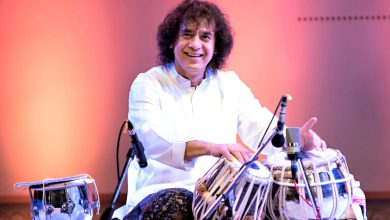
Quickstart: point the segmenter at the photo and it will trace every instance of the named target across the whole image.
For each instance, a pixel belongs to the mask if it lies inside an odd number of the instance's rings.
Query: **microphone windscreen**
[[[282,133],[282,135],[276,134],[271,141],[271,142],[273,146],[278,148],[283,146],[285,142],[285,138],[284,137]]]

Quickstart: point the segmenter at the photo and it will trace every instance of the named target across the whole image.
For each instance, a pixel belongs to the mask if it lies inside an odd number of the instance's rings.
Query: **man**
[[[129,98],[129,120],[133,123],[140,140],[144,144],[148,167],[140,169],[137,163],[131,163],[128,174],[128,197],[126,207],[126,219],[192,219],[191,201],[196,181],[222,156],[231,161],[234,157],[243,163],[251,157],[252,152],[237,142],[236,137],[238,133],[244,143],[254,149],[258,146],[260,140],[272,116],[269,110],[261,106],[248,88],[233,71],[225,72],[221,70],[230,54],[233,44],[233,39],[229,22],[214,3],[194,0],[186,0],[173,9],[159,26],[157,35],[160,65],[138,75],[131,87]],[[317,121],[313,117],[301,129],[303,149],[326,148],[326,143],[310,129]],[[262,153],[270,154],[281,150],[268,145]]]

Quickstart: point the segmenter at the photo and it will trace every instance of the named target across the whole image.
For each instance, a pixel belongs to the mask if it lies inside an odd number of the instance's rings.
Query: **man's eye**
[[[182,33],[182,36],[185,37],[191,37],[192,35],[192,34],[188,32],[186,32]]]
[[[210,35],[203,35],[202,38],[207,40],[211,40],[212,38],[212,36]]]

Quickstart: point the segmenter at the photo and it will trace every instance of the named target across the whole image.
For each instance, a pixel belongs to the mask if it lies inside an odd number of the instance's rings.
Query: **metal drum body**
[[[303,168],[306,172],[308,181],[313,193],[313,197],[316,203],[319,208],[319,212],[322,219],[337,219],[342,216],[351,203],[352,181],[352,177],[348,169],[345,157],[338,150],[330,149],[323,151],[314,150],[309,152],[305,152],[302,160]],[[268,167],[273,177],[274,181],[267,205],[268,212],[271,219],[318,219],[311,205],[308,195],[305,190],[305,185],[302,176],[298,168],[297,179],[297,183],[294,183],[291,173],[291,162],[287,157],[287,152],[282,152],[268,156],[263,163],[267,168]]]
[[[88,175],[80,175],[76,176],[54,179],[47,179],[43,181],[16,184],[16,188],[24,188],[29,187],[29,191],[31,202],[31,216],[33,220],[54,219],[59,220],[66,219],[79,220],[92,219],[95,208],[98,214],[100,206],[97,188],[94,180]]]
[[[265,215],[265,206],[268,194],[272,184],[272,177],[267,168],[260,163],[256,161],[243,174],[237,181],[236,186],[233,191],[230,205],[232,208],[234,219],[243,219],[246,217],[253,219],[262,219]],[[227,159],[221,158],[217,162],[202,178],[198,180],[193,201],[193,213],[195,219],[202,219],[203,216],[213,203],[216,197],[225,193],[229,185],[234,179],[238,172],[242,164],[235,160],[233,161],[228,161]],[[222,219],[225,215],[224,204],[220,204],[216,211],[212,212],[210,219]]]

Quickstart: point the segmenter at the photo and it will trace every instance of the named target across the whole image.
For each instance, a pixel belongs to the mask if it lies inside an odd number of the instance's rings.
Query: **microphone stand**
[[[302,158],[303,158],[301,152],[297,152],[296,154],[296,158],[297,164],[299,171],[302,175],[302,178],[304,182],[305,188],[305,189],[307,192],[312,205],[311,207],[312,207],[315,214],[315,217],[321,219],[321,216],[319,211],[318,206],[313,196],[313,192],[308,180],[305,170],[303,167]]]
[[[313,195],[314,194],[311,187],[306,173],[302,161],[304,156],[301,150],[300,135],[300,128],[295,127],[291,127],[286,129],[287,143],[288,141],[287,148],[287,157],[291,162],[291,172],[292,178],[294,185],[298,182],[297,171],[299,171],[301,175],[301,179],[303,179],[304,186],[309,198],[311,205],[309,204],[313,209],[316,218],[321,218],[319,210]],[[300,196],[300,191],[299,193],[297,189],[297,194]],[[298,199],[301,199],[299,196]]]
[[[276,134],[278,130],[274,129],[271,134],[268,138],[264,143],[261,141],[257,150],[255,153],[248,162],[243,164],[240,168],[237,174],[233,179],[233,180],[228,186],[226,191],[218,196],[214,201],[210,207],[205,213],[202,217],[201,219],[208,219],[212,213],[216,210],[217,206],[221,203],[223,199],[228,199],[233,190],[235,189],[236,183],[240,178],[245,171],[256,161],[260,153],[272,139]],[[227,207],[228,209],[227,213],[232,213],[231,206],[229,205]],[[229,200],[227,203],[225,200],[225,204],[229,204]]]
[[[126,157],[127,158],[119,180],[117,185],[113,196],[110,204],[108,208],[104,211],[100,220],[111,220],[114,212],[115,206],[119,198],[120,192],[121,189],[128,172],[128,169],[131,163],[135,156],[134,147],[133,147],[128,150]]]
[[[231,210],[231,204],[230,206],[232,194],[231,196],[231,192],[235,189],[236,183],[241,177],[244,172],[257,160],[260,153],[266,146],[274,137],[283,128],[284,124],[284,120],[286,112],[285,113],[288,98],[287,95],[283,95],[279,102],[277,107],[273,115],[275,115],[280,105],[282,109],[280,113],[280,118],[283,122],[278,121],[278,126],[274,129],[266,141],[264,143],[263,141],[267,134],[268,129],[272,122],[274,117],[272,117],[271,121],[258,145],[257,151],[253,154],[249,161],[243,164],[240,168],[237,174],[229,184],[226,191],[217,197],[210,207],[203,216],[202,219],[208,219],[222,201],[224,198],[225,202],[225,206],[227,207],[227,217],[230,218],[232,217],[233,210]],[[283,141],[284,143],[284,136]]]

